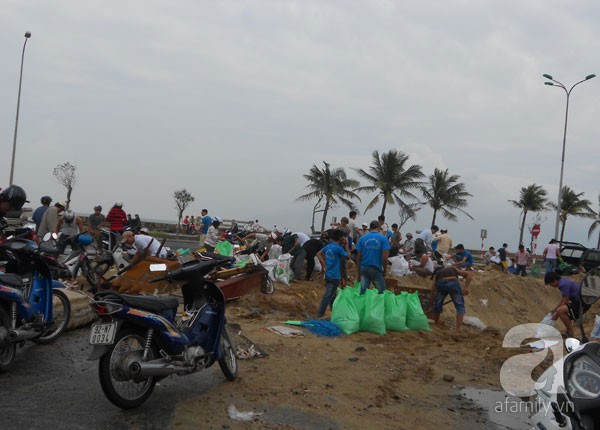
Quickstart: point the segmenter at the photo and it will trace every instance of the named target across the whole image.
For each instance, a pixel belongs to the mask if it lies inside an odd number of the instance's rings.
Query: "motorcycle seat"
[[[148,296],[121,294],[111,291],[104,292],[99,292],[98,295],[114,295],[120,297],[125,303],[134,308],[142,309],[157,313],[161,313],[165,311],[175,309],[179,306],[179,300],[175,297]]]
[[[0,283],[13,287],[20,288],[24,287],[23,286],[22,278],[18,275],[10,273],[0,273]]]
[[[40,251],[47,254],[54,255],[58,255],[60,254],[60,250],[54,245],[49,242],[41,242],[39,246]]]

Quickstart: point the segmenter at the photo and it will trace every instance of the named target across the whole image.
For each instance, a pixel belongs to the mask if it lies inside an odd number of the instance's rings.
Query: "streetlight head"
[[[588,80],[593,78],[597,76],[595,74],[591,74],[585,77],[587,78],[584,79]]]
[[[24,36],[26,37],[24,38],[30,38],[31,36],[31,32],[27,31]]]
[[[542,76],[547,79],[548,79],[552,80],[553,78],[551,75],[547,74],[543,74]]]
[[[543,84],[550,86],[554,86],[554,83],[550,82],[546,82]]]

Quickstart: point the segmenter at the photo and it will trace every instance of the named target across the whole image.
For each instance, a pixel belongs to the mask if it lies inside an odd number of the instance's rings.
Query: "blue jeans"
[[[340,280],[326,279],[326,289],[317,312],[317,318],[321,318],[324,314],[327,308],[327,306],[332,307],[333,302],[336,296],[337,288],[340,284]]]
[[[372,282],[379,292],[379,294],[383,294],[385,290],[385,280],[383,274],[381,270],[373,266],[364,266],[360,268],[361,274],[361,287],[360,294],[363,295],[368,288]]]
[[[461,287],[459,283],[455,281],[442,280],[436,282],[436,293],[434,307],[434,314],[441,314],[443,310],[443,304],[447,295],[450,295],[456,309],[457,314],[464,315],[466,310],[464,299]]]
[[[546,273],[553,272],[557,271],[556,270],[556,264],[557,260],[555,259],[548,259],[548,257],[545,261],[545,263]]]

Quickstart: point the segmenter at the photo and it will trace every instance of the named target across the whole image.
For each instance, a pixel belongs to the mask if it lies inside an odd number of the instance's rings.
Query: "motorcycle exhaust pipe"
[[[7,335],[7,340],[11,342],[18,342],[37,337],[40,335],[40,332],[18,329],[9,329]]]
[[[155,362],[135,362],[130,365],[129,369],[132,375],[137,377],[138,376],[145,377],[150,376],[159,377],[168,376],[175,373],[185,372],[187,373],[191,372],[192,368],[183,366],[177,366],[173,364],[165,362]]]

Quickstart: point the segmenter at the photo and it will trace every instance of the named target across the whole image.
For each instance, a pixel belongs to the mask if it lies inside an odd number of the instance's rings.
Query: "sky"
[[[77,179],[71,206],[77,213],[91,213],[94,205],[101,204],[107,211],[117,199],[124,201],[124,210],[147,219],[177,220],[173,192],[185,187],[196,199],[185,213],[198,215],[203,207],[219,217],[246,220],[258,218],[261,225],[310,232],[313,203],[296,201],[307,192],[304,176],[314,164],[344,168],[349,178],[358,179],[355,168],[369,169],[373,151],[401,150],[429,176],[438,167],[460,176],[471,196],[467,210],[474,220],[460,214],[456,223],[438,217],[436,223],[469,248],[481,248],[480,230],[487,229],[486,248],[508,242],[509,250],[517,247],[521,212],[508,201],[518,199],[521,188],[534,183],[544,186],[552,202],[557,200],[567,96],[560,88],[545,86],[542,74],[548,73],[568,87],[600,69],[600,1],[536,1],[448,0],[394,1],[376,0],[284,1],[108,1],[103,2],[3,0],[0,21],[0,187],[9,181],[21,58],[25,30],[32,33],[25,50],[14,181],[25,188],[34,208],[42,195],[64,200],[67,191],[53,177],[53,168],[64,161],[76,165]],[[600,77],[577,85],[570,97],[563,184],[582,193],[598,211],[600,144]],[[595,247],[598,232],[588,241],[589,219],[568,218],[564,239]],[[431,224],[433,211],[426,206],[401,230],[414,232]],[[555,211],[541,213],[540,246],[554,236]],[[376,219],[380,207],[362,213],[374,194],[361,194],[359,222]],[[399,222],[397,205],[385,210],[388,223]],[[343,206],[332,209],[329,216],[346,216],[349,210]]]

